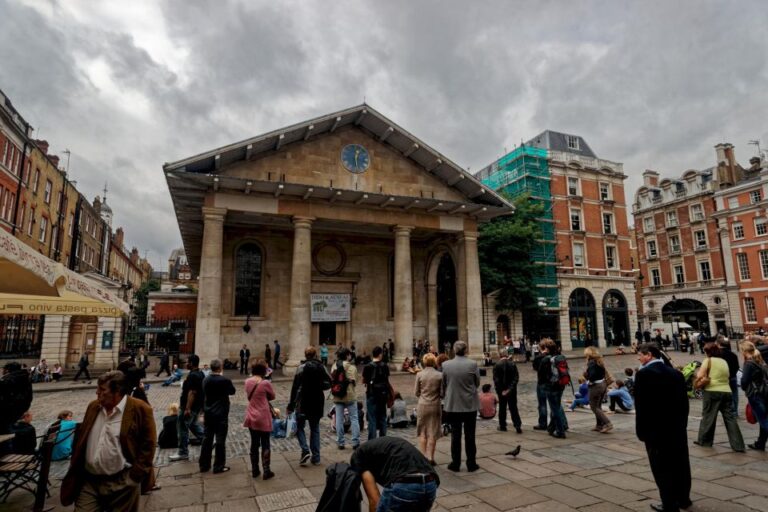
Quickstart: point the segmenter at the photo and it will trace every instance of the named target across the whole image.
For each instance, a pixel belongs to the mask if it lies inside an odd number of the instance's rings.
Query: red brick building
[[[197,310],[197,292],[185,286],[177,286],[169,290],[154,292],[149,293],[146,327],[143,329],[146,335],[146,346],[152,350],[166,348],[171,352],[194,353],[195,341],[195,321]]]

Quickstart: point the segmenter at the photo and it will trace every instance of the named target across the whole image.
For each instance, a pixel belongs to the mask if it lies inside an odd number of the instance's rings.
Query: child
[[[57,461],[66,459],[70,457],[72,449],[72,445],[76,423],[73,419],[73,411],[65,410],[59,413],[58,418],[60,422],[60,427],[56,439],[52,454],[52,460]]]
[[[584,377],[579,377],[578,381],[579,383],[579,390],[575,394],[575,398],[572,403],[569,409],[572,413],[577,406],[582,407],[589,405],[589,392],[588,383]]]
[[[629,412],[633,407],[633,400],[626,387],[625,382],[621,380],[616,380],[616,389],[608,391],[608,395],[610,402],[609,407],[611,411],[616,412],[616,407],[618,404],[620,411]]]
[[[480,403],[480,417],[483,419],[491,419],[495,417],[496,413],[496,408],[498,401],[496,394],[492,393],[490,384],[484,384],[482,387],[482,391],[479,395]]]
[[[178,448],[177,427],[177,420],[179,407],[179,403],[171,403],[168,408],[167,412],[167,416],[163,417],[162,422],[162,429],[159,435],[158,442],[159,448]]]

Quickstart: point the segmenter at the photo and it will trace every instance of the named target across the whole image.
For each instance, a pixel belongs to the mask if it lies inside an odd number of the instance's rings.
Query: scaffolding
[[[557,282],[557,274],[556,243],[550,183],[551,179],[548,162],[548,153],[546,149],[525,146],[521,146],[498,160],[477,174],[483,183],[498,192],[503,192],[513,199],[523,194],[529,194],[532,201],[543,207],[543,212],[539,220],[541,224],[541,239],[537,240],[530,254],[531,260],[543,266],[542,271],[534,280],[538,290],[539,305],[545,309],[559,308],[559,298]]]

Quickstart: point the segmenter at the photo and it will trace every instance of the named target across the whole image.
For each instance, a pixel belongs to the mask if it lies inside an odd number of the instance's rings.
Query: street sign
[[[136,331],[140,334],[157,333],[165,333],[170,332],[170,328],[167,326],[138,326]]]

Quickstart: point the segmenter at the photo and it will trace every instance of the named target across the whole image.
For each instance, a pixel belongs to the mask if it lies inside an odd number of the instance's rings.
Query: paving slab
[[[536,492],[549,498],[559,503],[568,505],[577,508],[601,502],[601,499],[560,484],[548,484],[535,488]]]
[[[256,500],[261,512],[272,512],[288,508],[301,506],[314,503],[316,502],[316,498],[305,488],[297,489],[275,493],[257,497]]]
[[[509,510],[548,500],[548,498],[534,491],[516,484],[507,484],[485,489],[479,491],[474,491],[472,494],[479,498],[484,502],[498,510],[503,511]]]

